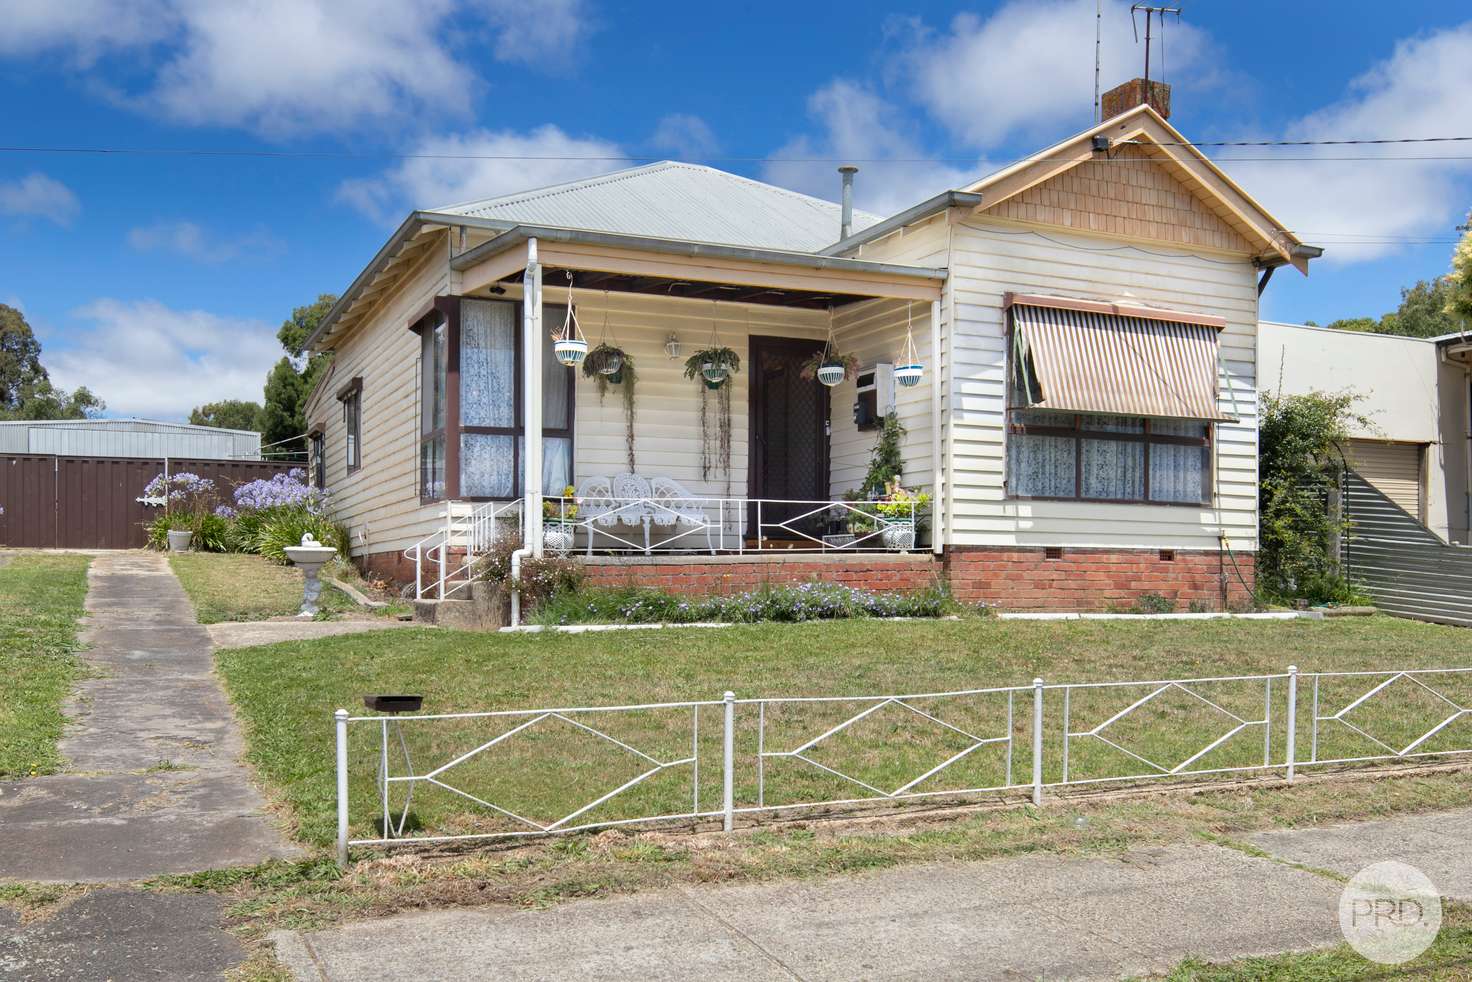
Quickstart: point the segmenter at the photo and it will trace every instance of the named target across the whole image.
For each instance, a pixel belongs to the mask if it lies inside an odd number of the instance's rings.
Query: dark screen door
[[[823,502],[828,499],[828,435],[829,391],[815,379],[805,380],[800,375],[802,364],[822,347],[822,342],[780,338],[756,337],[750,338],[750,424],[749,497]],[[826,521],[820,515],[803,519],[797,518],[817,505],[762,505],[761,518],[768,539],[800,539],[802,533],[820,538]],[[749,535],[757,534],[754,506],[749,517]],[[769,527],[775,523],[790,523],[794,531]]]

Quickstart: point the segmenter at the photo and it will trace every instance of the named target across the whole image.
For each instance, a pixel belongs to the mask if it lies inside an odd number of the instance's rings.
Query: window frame
[[[321,425],[317,425],[308,431],[308,473],[309,479],[318,490],[326,489],[326,450],[325,427]]]
[[[347,474],[351,475],[361,469],[363,453],[362,442],[362,402],[363,380],[360,376],[353,378],[337,392],[336,397],[342,406],[345,433],[344,448],[344,458]]]
[[[423,429],[424,394],[420,393],[417,410],[421,415],[419,438],[415,445],[415,470],[419,473],[419,455],[425,442],[443,434],[445,474],[443,496],[427,496],[421,479],[420,500],[425,504],[455,500],[481,502],[514,500],[524,494],[521,438],[525,432],[525,400],[524,301],[453,294],[436,298],[431,309],[411,323],[410,330],[420,336],[419,377],[424,378],[423,332],[438,326],[438,318],[443,316],[446,331],[445,412],[444,429],[428,432]],[[460,408],[461,366],[461,303],[467,301],[510,304],[513,309],[513,374],[514,378],[513,423],[509,426],[462,425]],[[512,440],[512,487],[509,496],[461,495],[460,436],[467,434],[511,436]],[[574,369],[574,377],[567,387],[565,427],[542,427],[541,439],[558,438],[569,440],[570,461],[576,461],[575,417],[577,380]],[[548,311],[563,311],[563,305],[543,303],[543,321],[548,322]]]
[[[1072,438],[1074,445],[1074,476],[1075,492],[1072,496],[1019,494],[1013,490],[1013,475],[1009,462],[1004,473],[1004,493],[1007,499],[1025,501],[1055,501],[1199,508],[1211,504],[1215,462],[1215,425],[1209,420],[1186,420],[1201,423],[1205,428],[1205,435],[1199,438],[1151,432],[1152,424],[1160,421],[1153,418],[1100,413],[1071,413],[1027,407],[1012,407],[1007,410],[1006,434],[1009,441],[1020,435]],[[1136,443],[1143,445],[1141,498],[1102,498],[1083,495],[1083,441],[1096,439]],[[1203,455],[1201,499],[1197,501],[1174,501],[1151,499],[1150,494],[1150,447],[1160,445],[1199,447]],[[1143,422],[1140,432],[1085,429],[1081,418],[1087,415]],[[1072,426],[1054,426],[1043,424],[1016,422],[1018,414],[1028,412],[1057,413],[1059,420],[1072,417]]]

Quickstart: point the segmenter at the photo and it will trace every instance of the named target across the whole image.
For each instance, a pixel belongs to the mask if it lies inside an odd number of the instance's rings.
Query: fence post
[[[723,696],[724,704],[723,773],[723,831],[728,832],[733,831],[734,823],[734,718],[735,696],[733,691],[726,691]]]
[[[1296,713],[1298,670],[1296,666],[1290,665],[1288,669],[1287,721],[1286,742],[1286,760],[1287,766],[1286,775],[1288,783],[1292,783],[1295,777],[1296,737]]]
[[[348,710],[339,708],[335,713],[336,747],[337,819],[337,858],[340,866],[346,868],[348,861],[348,764],[347,741]]]
[[[1043,771],[1043,714],[1044,680],[1040,677],[1033,680],[1034,697],[1033,716],[1033,785],[1032,798],[1034,805],[1040,805],[1042,801]]]

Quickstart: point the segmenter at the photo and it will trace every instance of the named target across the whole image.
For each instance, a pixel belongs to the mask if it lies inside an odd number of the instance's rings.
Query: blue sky
[[[116,414],[177,417],[211,398],[259,398],[265,370],[279,354],[273,332],[292,307],[344,288],[407,211],[583,176],[653,157],[692,159],[827,197],[836,191],[835,161],[860,158],[859,206],[886,213],[973,178],[1090,124],[1093,77],[1094,0],[1022,0],[1010,3],[745,3],[736,5],[582,0],[255,0],[0,0],[3,145],[320,153],[320,158],[0,152],[0,301],[20,306],[43,339],[45,361],[61,384],[91,386]],[[1165,27],[1164,72],[1175,87],[1175,123],[1194,140],[1472,136],[1472,23],[1463,4],[1350,2],[1258,5],[1186,0],[1184,18]],[[1472,204],[1472,143],[1404,147],[1209,151],[1287,225],[1330,250],[1308,278],[1281,273],[1265,295],[1264,317],[1321,321],[1394,309],[1400,286],[1445,272],[1455,230]],[[1107,0],[1104,18],[1104,87],[1138,74],[1144,50],[1132,39],[1127,2]],[[604,160],[410,160],[395,155],[422,151]],[[1411,154],[1444,159],[1344,160],[1340,157]]]

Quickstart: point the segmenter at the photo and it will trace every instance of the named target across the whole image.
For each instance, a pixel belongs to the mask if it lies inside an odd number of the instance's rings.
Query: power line
[[[661,155],[617,154],[501,154],[309,150],[303,151],[232,148],[219,149],[199,148],[20,145],[0,147],[0,153],[27,153],[138,156],[175,156],[278,159],[455,160],[588,162],[650,161],[664,159]],[[1321,146],[1381,146],[1472,142],[1472,136],[1442,136],[1434,137],[1280,141],[1212,141],[1148,142],[1153,146],[1294,148]],[[945,156],[868,158],[832,157],[713,156],[700,158],[706,161],[734,163],[828,163],[854,162],[868,164],[959,163],[976,164],[976,157]],[[1393,155],[1383,154],[1331,157],[1314,156],[1218,157],[1220,161],[1452,160],[1472,159],[1468,156]]]

